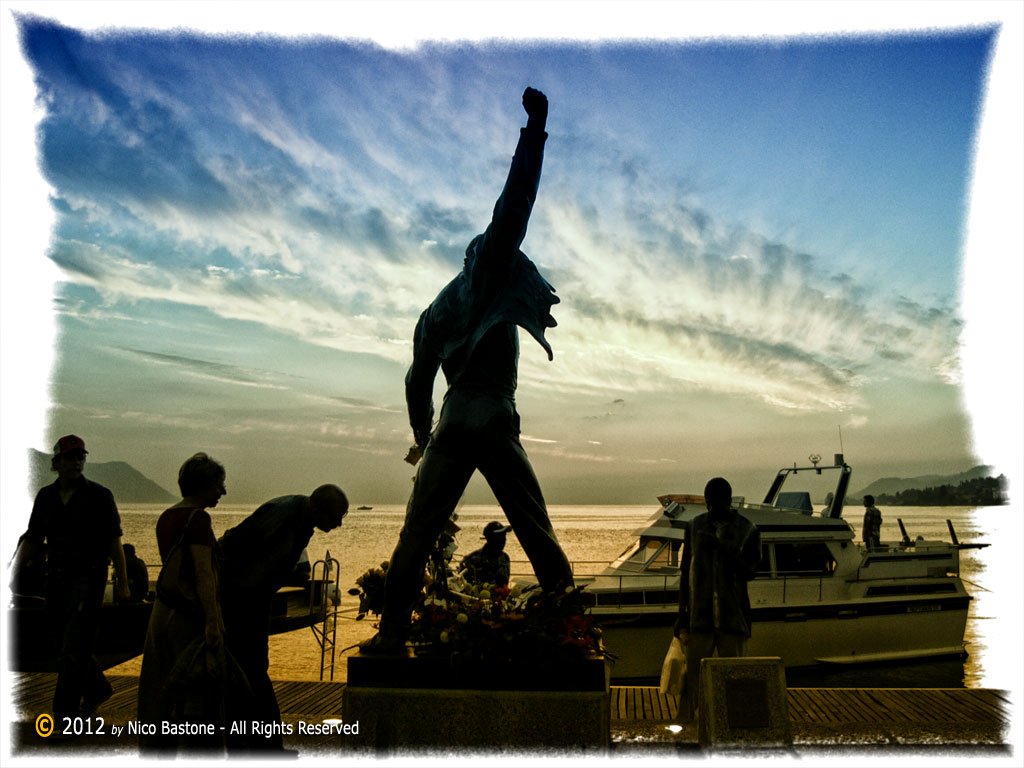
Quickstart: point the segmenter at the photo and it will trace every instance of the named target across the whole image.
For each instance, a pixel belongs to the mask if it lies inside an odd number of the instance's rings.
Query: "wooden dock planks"
[[[987,689],[807,689],[796,688],[787,690],[787,702],[790,720],[795,723],[840,725],[857,724],[899,723],[906,724],[958,723],[970,724],[1007,722],[1006,709],[1008,701],[1001,692]],[[655,687],[626,687],[612,686],[610,693],[611,719],[623,721],[670,721],[678,710],[678,697],[661,694]]]
[[[919,725],[1000,725],[1008,722],[1009,699],[1004,692],[988,689],[859,689],[791,688],[786,692],[790,721],[794,724],[839,726],[872,724]],[[278,681],[274,683],[282,715],[308,715],[316,718],[339,717],[345,684],[340,682]],[[610,716],[614,722],[670,722],[678,710],[678,696],[663,695],[656,687],[611,686],[609,693]],[[56,679],[53,673],[12,673],[11,708],[22,718],[33,718],[40,713],[49,711]],[[108,676],[115,694],[101,706],[100,713],[108,717],[133,718],[136,710],[138,678],[134,676]]]
[[[678,707],[678,696],[662,694],[657,687],[635,687],[614,686],[610,687],[610,706],[612,720],[659,721],[669,721],[674,717]]]
[[[310,683],[303,681],[274,682],[275,691],[282,714],[306,714],[327,717],[341,717],[342,705],[342,695],[346,684],[338,682],[318,682]]]

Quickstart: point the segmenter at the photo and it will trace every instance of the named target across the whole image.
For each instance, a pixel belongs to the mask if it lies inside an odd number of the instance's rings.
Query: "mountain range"
[[[86,473],[88,478],[109,488],[118,503],[171,503],[179,498],[145,476],[129,464],[121,461],[106,462],[87,462]],[[858,491],[848,494],[848,500],[860,500],[866,493],[876,496],[889,495],[913,489],[922,489],[944,485],[956,485],[964,481],[993,476],[993,466],[980,465],[961,473],[950,475],[924,475],[906,478],[894,477],[880,478]],[[32,472],[31,487],[33,493],[43,486],[53,482],[55,475],[50,468],[51,456],[32,449],[30,455]]]
[[[171,503],[179,498],[172,494],[144,475],[129,464],[121,461],[110,462],[87,462],[85,474],[87,478],[111,489],[117,504],[148,503]],[[51,456],[35,450],[30,450],[31,488],[33,493],[40,488],[53,482],[57,475],[51,469]]]
[[[978,479],[992,476],[994,470],[992,466],[980,465],[961,473],[952,475],[925,475],[908,478],[888,477],[877,480],[857,492],[848,494],[847,499],[857,500],[868,494],[875,496],[890,495],[913,489],[933,488],[944,485],[950,485],[955,486],[964,481]]]

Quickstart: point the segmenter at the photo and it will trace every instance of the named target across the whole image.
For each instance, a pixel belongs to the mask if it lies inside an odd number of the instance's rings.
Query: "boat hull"
[[[769,609],[754,612],[754,627],[746,651],[747,655],[780,657],[787,668],[878,663],[965,655],[963,638],[967,620],[969,596],[911,603],[863,604],[852,610],[849,605],[786,607],[784,611]],[[601,624],[606,650],[616,660],[610,674],[614,683],[649,681],[658,677],[671,639],[676,610],[601,611],[595,608],[595,619]]]
[[[50,634],[50,621],[41,598],[19,596],[14,605],[8,608],[7,623],[10,638],[8,668],[13,671],[24,672],[57,671],[56,652]],[[105,602],[102,606],[94,654],[101,668],[105,670],[139,656],[143,652],[153,601],[122,603]],[[323,599],[323,583],[313,580],[302,586],[285,587],[278,591],[271,603],[270,634],[278,634],[308,627],[323,621],[328,602]]]

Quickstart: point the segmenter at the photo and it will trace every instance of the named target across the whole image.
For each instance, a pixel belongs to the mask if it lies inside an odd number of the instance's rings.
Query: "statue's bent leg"
[[[479,468],[490,486],[531,563],[542,588],[548,591],[558,591],[574,584],[570,565],[551,526],[541,488],[524,449],[516,437],[508,436],[490,441],[479,461]]]
[[[426,564],[430,551],[456,506],[474,470],[473,464],[430,446],[427,450],[418,469],[412,493],[408,502],[404,524],[388,568],[382,617],[380,626],[381,634],[405,638],[407,634],[412,610],[422,587]]]

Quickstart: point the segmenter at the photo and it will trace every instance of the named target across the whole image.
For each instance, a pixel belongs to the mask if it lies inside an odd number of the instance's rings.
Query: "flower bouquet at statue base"
[[[386,576],[389,565],[389,561],[383,561],[379,567],[369,569],[356,579],[357,586],[349,589],[348,593],[359,598],[359,604],[356,621],[362,620],[370,613],[379,616],[383,610]]]
[[[534,671],[541,667],[555,668],[568,662],[600,657],[604,653],[600,630],[589,613],[594,597],[582,587],[569,587],[558,593],[543,592],[538,586],[470,584],[458,576],[448,578],[446,590],[426,588],[413,614],[410,643],[418,656],[447,656],[454,665],[478,665],[501,666],[507,669],[528,665]]]

